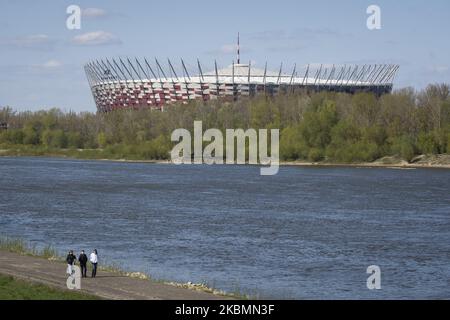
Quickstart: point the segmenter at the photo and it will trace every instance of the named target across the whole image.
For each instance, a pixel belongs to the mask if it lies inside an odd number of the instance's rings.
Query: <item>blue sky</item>
[[[277,68],[282,60],[287,69],[295,63],[300,66],[310,63],[342,64],[347,63],[395,63],[401,66],[395,85],[396,89],[409,86],[419,89],[430,83],[450,82],[450,43],[448,39],[450,28],[450,2],[446,0],[419,0],[397,1],[392,0],[300,1],[281,0],[275,1],[206,1],[202,0],[190,1],[80,1],[42,0],[38,1],[0,0],[0,106],[8,105],[17,110],[33,110],[57,107],[67,111],[95,111],[95,106],[82,66],[91,59],[106,57],[157,57],[164,60],[168,57],[178,62],[181,57],[193,67],[198,56],[206,70],[213,66],[215,58],[221,67],[230,64],[235,57],[234,47],[237,31],[241,33],[241,59],[262,68],[266,60],[273,69]],[[79,5],[83,11],[80,30],[66,29],[66,8],[72,4]],[[367,15],[366,8],[374,3],[381,8],[381,30],[369,30],[366,26]]]

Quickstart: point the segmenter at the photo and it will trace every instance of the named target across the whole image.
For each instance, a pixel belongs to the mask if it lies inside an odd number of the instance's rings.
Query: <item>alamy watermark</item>
[[[366,284],[368,289],[371,290],[380,290],[381,288],[381,270],[379,266],[375,265],[370,265],[372,266],[367,267],[366,273],[371,275],[367,278],[367,282]]]
[[[71,290],[75,289],[80,290],[81,288],[81,271],[80,267],[76,266],[77,265],[72,265],[70,269],[69,267],[70,273],[66,281],[67,288]]]
[[[371,30],[380,30],[381,28],[381,8],[377,5],[371,5],[367,7],[366,12],[369,16],[367,19],[366,24],[368,29]]]
[[[251,128],[244,131],[243,129],[226,129],[225,137],[226,147],[226,164],[259,164],[265,166],[260,169],[260,175],[274,175],[278,173],[279,169],[279,129],[270,129],[270,157],[268,151],[268,129],[262,129],[256,130]],[[178,142],[171,151],[171,161],[175,164],[224,164],[224,138],[221,130],[213,128],[208,129],[203,133],[202,121],[194,121],[193,153],[191,145],[192,137],[190,132],[186,129],[180,128],[173,131],[171,137],[171,141]],[[203,142],[210,142],[204,149]],[[247,149],[248,151],[248,163],[246,160]],[[248,142],[248,150],[246,147],[246,142]]]
[[[77,30],[81,29],[81,8],[77,5],[69,5],[66,10],[66,13],[69,15],[66,20],[66,25],[67,29],[72,30]]]

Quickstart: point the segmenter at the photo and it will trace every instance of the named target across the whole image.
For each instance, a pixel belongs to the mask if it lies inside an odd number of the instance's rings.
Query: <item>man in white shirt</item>
[[[92,272],[91,278],[95,278],[97,270],[97,266],[98,260],[97,250],[95,248],[94,251],[90,254],[90,258],[89,259],[93,267]]]

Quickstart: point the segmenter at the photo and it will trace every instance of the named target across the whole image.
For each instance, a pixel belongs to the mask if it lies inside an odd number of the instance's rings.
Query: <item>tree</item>
[[[446,153],[449,154],[450,154],[450,131],[447,135],[447,140]]]
[[[352,103],[352,111],[351,115],[352,121],[356,123],[360,126],[369,127],[375,125],[378,119],[378,115],[380,110],[376,97],[371,93],[358,93],[353,96]]]
[[[280,155],[283,160],[290,160],[303,159],[307,158],[308,154],[308,150],[303,139],[300,134],[298,125],[294,126],[289,126],[282,130],[280,134]]]
[[[172,145],[169,139],[171,132],[178,128],[192,129],[194,120],[203,120],[203,128],[216,128],[223,130],[230,128],[280,129],[280,157],[285,160],[308,159],[312,161],[325,160],[344,162],[371,161],[381,156],[397,154],[408,160],[418,153],[450,153],[450,91],[448,85],[432,85],[420,91],[408,88],[378,97],[368,93],[353,94],[329,92],[308,92],[302,91],[270,97],[262,96],[251,98],[242,97],[237,101],[212,100],[207,102],[190,100],[187,104],[175,104],[165,107],[164,112],[147,109],[133,110],[118,110],[110,113],[64,112],[60,110],[16,112],[9,108],[0,108],[0,121],[8,121],[8,129],[0,133],[0,142],[3,148],[13,145],[42,145],[52,148],[71,148],[102,149],[89,151],[89,155],[117,158],[165,158]]]
[[[394,138],[392,142],[392,146],[391,148],[392,154],[400,156],[403,159],[407,161],[411,161],[415,154],[415,147],[413,142],[411,138],[407,135],[402,135],[404,136]]]
[[[51,146],[55,148],[66,148],[67,146],[67,138],[63,130],[59,129],[52,131],[52,139]]]
[[[77,132],[69,132],[67,135],[67,143],[68,147],[75,148],[83,148],[83,143],[81,135]]]
[[[104,132],[100,132],[97,136],[97,141],[98,145],[102,148],[106,147],[107,143],[107,139],[105,134]]]
[[[438,153],[439,149],[439,144],[436,138],[436,136],[434,132],[421,132],[418,137],[417,146],[419,150],[422,154],[434,154]]]
[[[47,129],[43,131],[41,138],[41,142],[44,146],[49,147],[51,146],[52,140],[52,131],[49,129]]]
[[[40,141],[38,132],[32,124],[26,124],[23,130],[23,143],[26,144],[31,145],[35,145],[39,144]]]
[[[428,123],[429,129],[433,129],[438,130],[443,126],[443,121],[448,120],[445,119],[449,101],[450,93],[450,88],[448,84],[444,84],[436,85],[429,85],[418,97],[419,105],[426,110],[429,115],[428,119]]]
[[[307,146],[307,147],[314,148],[323,149],[331,142],[331,131],[337,120],[336,108],[334,102],[327,100],[315,111],[310,111],[306,112],[303,119],[300,124],[299,131]]]
[[[24,135],[21,129],[8,129],[1,133],[0,137],[0,142],[3,143],[7,143],[16,145],[21,144],[23,144],[24,136]]]

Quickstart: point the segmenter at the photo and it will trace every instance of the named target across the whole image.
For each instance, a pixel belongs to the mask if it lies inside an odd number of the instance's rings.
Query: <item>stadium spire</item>
[[[240,64],[240,48],[239,33],[238,31],[237,44],[237,64]]]

